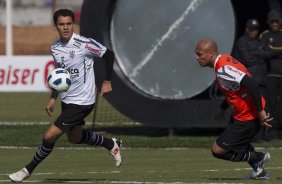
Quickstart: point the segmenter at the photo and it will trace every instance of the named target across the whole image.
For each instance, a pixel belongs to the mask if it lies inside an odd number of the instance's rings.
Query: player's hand
[[[105,80],[102,85],[100,93],[101,97],[104,93],[107,93],[111,91],[112,91],[111,81],[107,81]]]
[[[47,104],[45,109],[48,115],[51,116],[52,116],[52,112],[54,111],[55,105],[55,100],[56,99],[53,98],[49,99],[49,100]]]
[[[261,122],[262,126],[272,127],[271,122],[274,118],[269,114],[271,113],[266,113],[265,110],[263,110],[259,112],[258,115]]]
[[[215,120],[221,120],[225,119],[224,115],[225,115],[226,110],[222,109],[221,109],[217,112],[216,112],[214,116]]]

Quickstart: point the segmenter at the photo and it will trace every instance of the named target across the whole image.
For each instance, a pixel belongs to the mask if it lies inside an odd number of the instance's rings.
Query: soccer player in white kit
[[[68,70],[71,76],[72,85],[70,87],[66,92],[61,93],[61,101],[62,111],[57,119],[47,130],[44,135],[42,143],[38,148],[34,155],[32,160],[25,167],[18,171],[9,175],[9,178],[13,181],[19,182],[23,181],[29,177],[38,164],[42,162],[52,151],[57,140],[65,133],[66,133],[70,143],[79,144],[97,145],[105,147],[113,157],[115,161],[115,165],[118,167],[121,165],[122,159],[120,151],[121,141],[115,138],[110,139],[97,134],[90,129],[83,129],[82,127],[85,123],[84,118],[92,112],[95,102],[95,79],[93,65],[93,57],[103,57],[106,63],[105,66],[106,70],[105,79],[102,85],[100,94],[102,95],[112,90],[110,79],[113,70],[114,56],[113,52],[108,49],[104,46],[93,39],[84,37],[74,33],[74,15],[72,11],[68,9],[59,9],[54,13],[53,20],[60,37],[51,47],[52,54],[57,66]],[[57,91],[53,91],[46,107],[46,111],[50,117],[55,108],[55,101],[58,95]]]

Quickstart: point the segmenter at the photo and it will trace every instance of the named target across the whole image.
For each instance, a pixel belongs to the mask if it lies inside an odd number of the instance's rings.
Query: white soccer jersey
[[[65,103],[70,104],[85,105],[89,105],[95,103],[95,79],[93,66],[94,62],[94,56],[101,57],[106,52],[107,48],[99,43],[93,39],[84,37],[80,35],[74,33],[71,38],[67,43],[62,42],[59,38],[51,47],[52,55],[56,63],[57,67],[64,68],[68,70],[71,76],[72,85],[70,87],[66,92],[61,93],[61,100]]]

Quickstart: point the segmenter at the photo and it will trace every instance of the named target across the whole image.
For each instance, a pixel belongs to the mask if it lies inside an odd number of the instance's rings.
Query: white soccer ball
[[[68,90],[71,85],[71,81],[69,72],[65,69],[61,68],[56,68],[49,74],[47,78],[47,82],[49,86],[51,89],[55,90],[60,93],[60,92],[64,92]]]

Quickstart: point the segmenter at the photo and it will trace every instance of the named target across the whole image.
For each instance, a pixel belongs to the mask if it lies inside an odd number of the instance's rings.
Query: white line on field
[[[55,149],[62,150],[93,150],[102,149],[104,148],[94,147],[55,147]],[[13,149],[24,149],[22,150],[28,149],[26,150],[31,149],[35,149],[38,147],[33,147],[17,146],[0,146],[0,149],[8,149],[6,150]],[[123,148],[126,149],[128,148]]]
[[[40,125],[44,126],[42,125],[50,125],[50,122],[14,122],[4,121],[0,121],[0,125],[3,126],[3,125],[8,126],[27,126]],[[135,122],[95,122],[96,125],[110,125],[108,126],[113,125],[141,125],[141,123]],[[86,122],[86,125],[91,125],[94,123],[92,122]]]
[[[176,151],[183,151],[196,149],[196,148],[178,147],[160,148],[156,148],[140,147],[136,148],[132,147],[127,147],[123,146],[122,149],[125,150],[150,150],[154,149],[155,150],[160,149],[158,150]],[[55,147],[55,149],[60,150],[97,150],[102,149],[104,148],[98,147],[92,147],[88,146],[90,147]],[[36,149],[37,147],[18,146],[0,146],[0,149],[8,149],[6,150],[19,149],[27,150],[30,149]],[[271,147],[266,149],[270,150],[278,150],[282,149],[282,147]],[[264,150],[267,148],[261,147],[256,147],[256,150]]]
[[[247,170],[251,170],[251,168],[239,168],[235,169],[217,169],[203,170],[198,170],[196,171],[211,172],[221,172],[228,171],[226,172],[233,171],[238,171]],[[273,170],[282,169],[282,167],[266,167],[267,170]]]
[[[94,147],[88,146],[90,147],[55,147],[55,149],[62,150],[92,150],[103,149],[105,148],[98,147]],[[37,147],[18,146],[0,146],[0,149],[8,149],[6,150],[13,149],[36,149]],[[172,147],[170,148],[154,148],[153,149],[157,149],[171,151],[171,150],[176,151],[192,150],[191,149],[191,148]],[[140,148],[124,147],[123,145],[122,149],[125,150],[150,150],[153,148],[151,148],[143,147],[145,148],[139,147]]]
[[[242,183],[225,183],[203,182],[195,182],[191,183],[181,182],[147,182],[129,181],[104,181],[104,183],[122,184],[244,184]],[[60,183],[82,183],[82,184],[86,183],[86,184],[88,183],[93,184],[91,183],[96,183],[96,181],[80,181],[82,180],[64,181],[60,180],[59,184]],[[46,180],[26,180],[28,181],[23,181],[23,183],[46,183]],[[10,180],[0,180],[0,183],[12,182]]]
[[[72,175],[75,173],[71,172],[60,172],[52,173],[54,172],[38,173],[36,172],[31,175],[34,175],[40,176],[43,175]],[[121,172],[117,170],[113,170],[115,171],[97,171],[85,172],[88,174],[118,174]],[[7,176],[10,174],[1,174],[0,172],[0,176]]]
[[[217,183],[211,182],[213,183],[207,182],[195,182],[191,183],[190,181],[190,183],[182,182],[146,182],[130,181],[112,181],[111,183],[119,184],[123,183],[121,184],[243,184],[241,183]]]
[[[119,171],[115,170],[117,171],[113,171],[107,172],[103,171],[97,172],[98,171],[92,172],[87,172],[90,174],[118,174],[121,172]]]
[[[251,170],[251,168],[236,168],[234,169],[219,169],[201,170],[193,170],[196,172],[222,172],[226,171],[231,172],[238,171]],[[53,173],[54,172],[49,172],[43,173],[45,172],[39,173],[36,172],[31,175],[43,176],[41,175],[72,175],[75,173],[71,172],[59,172]],[[118,170],[114,170],[112,171],[93,171],[85,172],[88,174],[119,174],[122,172]],[[282,168],[282,167],[267,167],[264,169],[271,170],[281,170]],[[147,173],[158,173],[155,171],[151,171],[152,170],[148,171],[144,171]],[[0,176],[8,176],[9,174],[0,173]],[[160,172],[168,172],[170,171],[163,170]],[[178,171],[181,172],[187,172],[187,170],[181,170],[183,171]]]
[[[94,182],[90,181],[83,181],[79,180],[75,181],[76,180],[70,181],[61,181],[60,179],[59,183],[80,183],[82,184],[87,183],[85,184],[90,183],[96,183],[93,181]],[[26,180],[28,181],[23,181],[23,183],[46,183],[46,180]],[[11,182],[11,180],[0,180],[0,184],[1,183]]]

